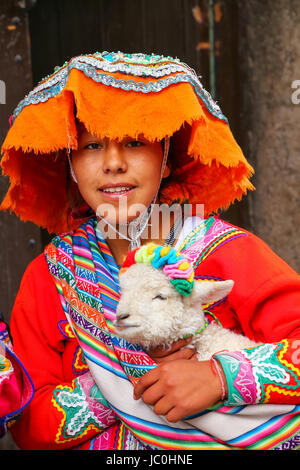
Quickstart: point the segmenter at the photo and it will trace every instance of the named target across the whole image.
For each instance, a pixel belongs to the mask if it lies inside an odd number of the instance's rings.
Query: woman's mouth
[[[136,187],[132,185],[124,184],[120,183],[122,184],[116,185],[106,185],[98,189],[104,194],[104,195],[110,198],[116,198],[129,195]]]

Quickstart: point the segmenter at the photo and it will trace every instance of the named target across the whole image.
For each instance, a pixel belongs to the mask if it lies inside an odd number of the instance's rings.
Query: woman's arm
[[[234,312],[235,319],[242,333],[262,344],[254,348],[231,352],[221,352],[215,356],[222,366],[228,386],[228,397],[225,403],[231,406],[247,404],[264,403],[299,404],[300,396],[300,276],[280,258],[261,240],[250,234],[232,243],[224,246],[218,258],[210,260],[209,271],[213,268],[214,262],[221,264],[224,277],[235,279],[234,289],[223,306],[220,311]],[[241,262],[230,262],[235,257]]]
[[[228,397],[225,404],[232,406],[260,403],[300,404],[300,284],[298,274],[288,272],[279,274],[267,281],[236,309],[237,316],[245,323],[245,318],[249,318],[247,330],[248,335],[251,328],[250,335],[262,344],[254,348],[231,352],[225,351],[214,356],[220,363],[225,374],[228,387]]]

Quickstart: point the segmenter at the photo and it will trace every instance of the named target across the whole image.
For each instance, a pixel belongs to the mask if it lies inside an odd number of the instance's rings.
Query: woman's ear
[[[165,167],[162,177],[162,178],[166,178],[170,175],[171,171],[171,170],[168,165],[168,163]]]

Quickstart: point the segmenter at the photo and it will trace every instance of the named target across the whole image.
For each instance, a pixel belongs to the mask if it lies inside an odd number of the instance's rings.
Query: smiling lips
[[[118,197],[122,196],[127,195],[135,189],[135,186],[127,183],[118,183],[116,184],[109,184],[102,186],[102,187],[98,189],[107,196],[110,197]]]

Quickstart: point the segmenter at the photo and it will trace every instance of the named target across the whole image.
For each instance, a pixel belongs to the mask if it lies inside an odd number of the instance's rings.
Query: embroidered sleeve
[[[88,436],[93,435],[115,423],[117,419],[115,415],[102,395],[89,372],[73,380],[72,384],[64,385],[57,385],[53,391],[52,403],[59,413],[61,418],[55,440],[56,444],[63,444],[69,441],[79,441]]]
[[[225,405],[230,406],[234,406],[263,403],[282,404],[300,404],[300,338],[298,339],[284,339],[278,343],[262,344],[256,347],[233,352],[225,352],[214,356],[220,363],[224,371],[228,387],[228,397]]]

